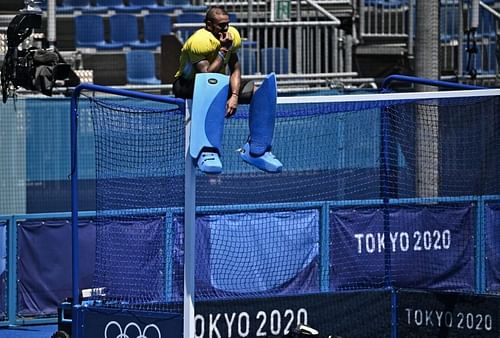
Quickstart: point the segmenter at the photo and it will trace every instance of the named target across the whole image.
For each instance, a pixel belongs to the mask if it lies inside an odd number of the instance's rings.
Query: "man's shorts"
[[[173,84],[173,92],[175,97],[187,99],[192,99],[194,90],[194,79],[190,80],[187,80],[181,77],[175,80]],[[251,80],[246,80],[242,79],[240,85],[240,89],[238,99],[238,103],[245,104],[249,104],[251,100],[253,94],[254,82]],[[232,93],[228,90],[228,98]]]

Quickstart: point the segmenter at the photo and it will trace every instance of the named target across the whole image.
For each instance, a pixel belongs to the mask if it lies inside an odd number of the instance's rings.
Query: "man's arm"
[[[238,104],[238,98],[240,90],[241,80],[241,68],[238,56],[236,53],[232,53],[228,63],[230,71],[230,85],[231,95],[227,101],[226,110],[226,117],[230,117],[234,115],[236,111]]]
[[[198,62],[194,65],[196,68],[197,72],[203,73],[207,72],[214,73],[218,73],[224,66],[224,62],[222,58],[221,57],[217,57],[211,64],[207,59],[204,59]]]
[[[224,60],[226,56],[233,43],[233,39],[231,34],[229,33],[225,34],[221,34],[220,39],[221,46],[218,51],[218,55],[212,63],[205,59],[200,61],[195,64],[195,66],[198,72],[219,72],[223,69],[224,65]]]

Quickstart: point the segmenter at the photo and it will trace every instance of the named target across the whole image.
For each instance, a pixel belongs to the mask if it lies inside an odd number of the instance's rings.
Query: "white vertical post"
[[[471,3],[471,15],[470,24],[469,28],[470,28],[476,31],[479,26],[479,0],[472,0]]]
[[[194,303],[195,281],[194,275],[195,273],[195,224],[196,220],[195,216],[196,184],[195,167],[189,151],[190,145],[191,121],[191,112],[192,100],[186,100],[185,111],[185,192],[184,215],[184,226],[185,230],[184,243],[184,291],[183,314],[184,338],[194,338],[195,334],[194,315],[195,317]]]
[[[416,181],[416,191],[418,197],[433,197],[438,196],[439,184],[439,150],[438,143],[439,121],[439,107],[420,107],[416,113]],[[416,76],[435,80],[439,80],[440,76],[440,68],[439,64],[440,56],[439,21],[439,2],[427,1],[416,1],[416,16],[415,59],[415,70]],[[417,91],[437,91],[437,86],[417,85],[416,87]]]
[[[55,46],[56,38],[56,0],[47,0],[47,39],[51,48]]]

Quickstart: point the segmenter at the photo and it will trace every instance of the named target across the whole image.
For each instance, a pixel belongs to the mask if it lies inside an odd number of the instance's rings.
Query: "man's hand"
[[[219,38],[220,44],[221,42],[221,47],[226,49],[229,50],[232,46],[233,42],[233,38],[231,33],[227,32],[221,32]]]
[[[226,112],[225,117],[227,118],[231,118],[236,112],[236,111],[238,104],[238,96],[234,95],[231,95],[226,104]]]

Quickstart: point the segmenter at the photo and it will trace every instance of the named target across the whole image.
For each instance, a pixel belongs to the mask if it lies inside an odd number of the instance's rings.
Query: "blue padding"
[[[256,155],[260,155],[270,148],[272,143],[275,121],[277,98],[277,88],[276,77],[274,73],[272,73],[267,76],[263,82],[253,95],[249,110],[250,145],[250,152]]]
[[[190,140],[190,155],[194,158],[198,157],[202,149],[207,147],[214,148],[219,150],[221,146],[224,124],[225,108],[228,95],[229,77],[225,75],[216,73],[201,73],[196,75],[192,106],[192,120]]]

